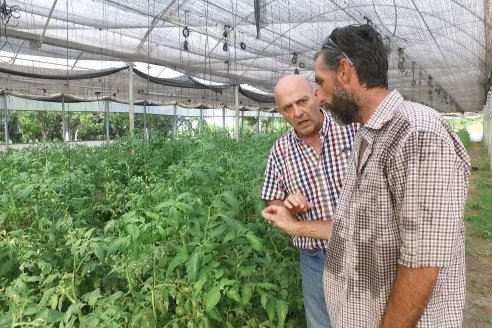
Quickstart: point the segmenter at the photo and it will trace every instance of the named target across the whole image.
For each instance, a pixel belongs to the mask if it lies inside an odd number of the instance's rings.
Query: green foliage
[[[35,112],[23,111],[11,111],[9,114],[9,143],[19,143],[50,142],[63,140],[62,131],[62,113],[42,111]],[[106,119],[104,113],[67,112],[66,117],[71,140],[83,141],[92,140],[106,140]],[[173,117],[158,115],[146,115],[145,120],[143,114],[136,114],[134,123],[135,127],[134,135],[143,138],[144,134],[144,125],[153,134],[171,136],[173,125]],[[122,137],[127,136],[129,123],[128,114],[122,113],[113,113],[110,115],[109,134],[111,139],[116,139]],[[4,143],[4,133],[3,128],[0,131],[0,143]]]
[[[492,238],[492,220],[490,214],[492,211],[492,177],[489,158],[484,144],[480,142],[479,146],[480,148],[478,162],[478,166],[473,174],[477,176],[471,181],[469,194],[465,209],[465,219],[471,223],[471,232],[476,235],[479,235],[485,238]]]
[[[471,132],[478,132],[483,131],[483,119],[481,118],[476,119],[460,118],[448,118],[447,120],[450,125],[453,129],[453,130],[457,132],[461,130],[467,130]]]
[[[457,134],[462,142],[465,148],[465,149],[469,150],[472,144],[469,133],[466,129],[462,129],[458,131]]]
[[[0,326],[92,327],[305,327],[297,254],[289,237],[264,222],[260,215],[262,204],[259,193],[267,155],[277,135],[247,135],[239,142],[228,137],[219,131],[200,140],[185,139],[177,141],[154,138],[147,142],[126,140],[101,148],[69,148],[62,144],[5,153],[0,171],[0,311]]]

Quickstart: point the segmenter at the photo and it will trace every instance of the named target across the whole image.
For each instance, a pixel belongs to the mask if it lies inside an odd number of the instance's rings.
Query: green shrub
[[[153,138],[149,142],[127,139],[101,148],[69,147],[63,144],[5,153],[0,173],[0,323],[6,326],[83,327],[305,327],[297,253],[289,237],[277,229],[265,223],[260,214],[263,205],[258,196],[268,152],[277,135],[246,135],[240,142],[218,132],[201,140]]]
[[[465,128],[458,131],[457,134],[462,142],[464,146],[467,150],[469,150],[472,144],[468,130]]]

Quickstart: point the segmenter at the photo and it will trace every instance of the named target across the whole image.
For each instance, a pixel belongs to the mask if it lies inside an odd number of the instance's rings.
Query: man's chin
[[[349,125],[356,122],[352,119],[345,116],[342,116],[332,113],[333,118],[338,125],[340,125],[344,126]]]
[[[297,126],[295,130],[298,136],[301,137],[307,136],[312,134],[313,133],[313,129],[312,128],[308,126],[302,127]]]

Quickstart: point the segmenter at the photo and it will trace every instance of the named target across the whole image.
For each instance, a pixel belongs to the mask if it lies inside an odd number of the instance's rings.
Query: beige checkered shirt
[[[405,101],[396,90],[388,95],[358,134],[335,216],[324,276],[324,289],[333,328],[379,327],[399,264],[411,267],[439,267],[440,271],[433,294],[417,327],[448,328],[461,327],[465,295],[465,267],[463,211],[467,193],[470,163],[466,152],[458,137],[436,111],[422,105]],[[357,162],[362,137],[368,144],[359,164]]]

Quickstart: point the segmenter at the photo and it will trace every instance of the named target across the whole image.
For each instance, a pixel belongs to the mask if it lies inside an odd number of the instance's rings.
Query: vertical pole
[[[244,127],[244,111],[245,113],[244,109],[242,112],[241,110],[241,118],[240,131],[240,135],[243,135]]]
[[[6,96],[5,91],[3,91],[2,96],[3,105],[4,113],[4,127],[5,145],[5,149],[8,150],[9,146],[9,137],[8,124],[9,116],[7,104],[7,100]]]
[[[235,139],[238,140],[239,140],[240,136],[239,131],[239,85],[237,85],[234,87],[235,93]]]
[[[489,112],[485,111],[483,116],[484,136],[484,142],[488,151],[490,144],[490,142],[490,120],[488,116],[490,115]]]
[[[487,97],[486,104],[485,104],[483,112],[483,118],[482,116],[483,122],[483,138],[487,151],[489,151],[490,143],[490,117],[489,117],[491,113],[490,110],[491,105],[490,104],[491,99],[490,95],[490,91]]]
[[[484,124],[484,140],[486,140],[486,146],[489,156],[489,158],[490,168],[492,172],[492,93],[490,90],[488,93],[487,102],[487,106],[484,114],[484,118],[486,118],[486,124]],[[485,129],[485,125],[486,127],[486,132]]]
[[[225,123],[225,113],[226,109],[225,108],[225,104],[222,108],[222,127],[225,131],[226,126]]]
[[[484,124],[484,140],[486,140],[486,147],[489,157],[489,161],[491,169],[492,171],[492,104],[489,99],[488,110],[485,114],[484,112],[484,117],[486,117],[486,124]],[[486,132],[485,129],[485,125],[486,127]]]
[[[149,134],[148,136],[147,119],[147,100],[145,100],[144,102],[143,125],[144,123],[144,140],[148,140]]]
[[[259,133],[260,131],[261,126],[260,125],[260,109],[258,109],[257,112],[257,117],[256,132]]]
[[[129,68],[129,108],[128,106],[129,112],[129,128],[130,136],[133,136],[134,130],[134,100],[133,79],[133,63],[130,63]]]
[[[106,99],[105,102],[105,116],[106,134],[106,141],[109,142],[110,140],[110,131],[109,126],[110,128],[109,117],[109,99]]]
[[[272,127],[271,131],[275,131],[275,113],[273,112],[271,113],[272,121]]]
[[[203,108],[200,108],[200,113],[199,130],[199,135],[202,139],[203,137],[204,130],[203,113]]]
[[[173,136],[172,134],[173,139],[176,139],[177,137],[177,105],[175,102],[173,105]]]
[[[62,94],[62,127],[63,141],[65,142],[69,141],[68,134],[69,134],[67,121],[66,118],[65,107],[64,94]]]

